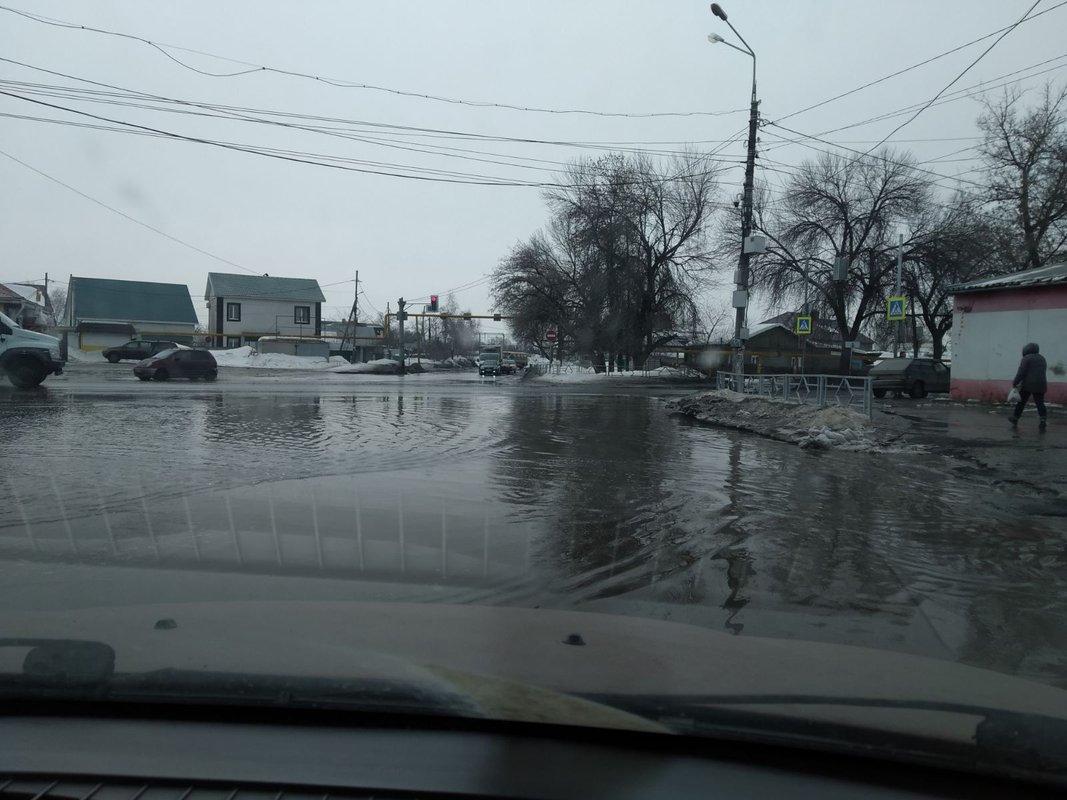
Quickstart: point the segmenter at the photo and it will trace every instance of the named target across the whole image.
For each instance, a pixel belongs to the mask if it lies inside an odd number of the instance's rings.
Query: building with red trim
[[[985,401],[1002,401],[1006,399],[1025,344],[1035,341],[1048,362],[1048,389],[1046,401],[1067,404],[1067,260],[1038,268],[976,281],[952,287],[954,298],[952,338],[952,365],[951,396],[955,399],[975,399]]]

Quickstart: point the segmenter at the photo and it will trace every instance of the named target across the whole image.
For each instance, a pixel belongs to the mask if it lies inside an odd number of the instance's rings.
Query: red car
[[[195,380],[203,379],[209,381],[214,381],[218,374],[217,362],[208,350],[183,348],[165,350],[136,364],[133,372],[142,382],[154,379],[160,381],[183,377]]]

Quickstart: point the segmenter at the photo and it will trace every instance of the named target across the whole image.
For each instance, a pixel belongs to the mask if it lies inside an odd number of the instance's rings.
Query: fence
[[[716,374],[716,387],[803,404],[811,404],[821,406],[836,405],[856,409],[871,418],[873,412],[871,382],[869,377],[829,375],[783,374],[744,375],[741,386],[738,390],[736,375],[721,371]]]

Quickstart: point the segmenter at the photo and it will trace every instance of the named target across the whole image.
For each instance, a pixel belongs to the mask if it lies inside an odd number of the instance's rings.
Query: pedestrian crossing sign
[[[905,319],[905,297],[888,297],[887,314],[888,321],[899,321]]]
[[[807,335],[812,333],[812,318],[809,316],[798,316],[796,319],[796,333],[799,335]]]

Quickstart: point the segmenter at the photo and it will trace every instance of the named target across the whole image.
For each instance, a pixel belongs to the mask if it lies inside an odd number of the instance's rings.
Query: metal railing
[[[809,404],[821,407],[836,405],[860,411],[870,418],[873,412],[871,379],[867,377],[832,375],[782,374],[772,375],[768,374],[744,375],[740,389],[735,374],[720,371],[716,375],[716,389],[725,389],[802,404]]]

